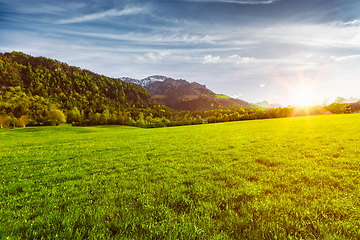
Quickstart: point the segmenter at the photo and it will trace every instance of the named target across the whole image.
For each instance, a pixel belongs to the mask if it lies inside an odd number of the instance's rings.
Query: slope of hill
[[[210,90],[204,85],[194,82],[191,83],[182,79],[175,80],[175,79],[164,76],[155,75],[140,80],[124,77],[122,80],[140,85],[146,88],[153,97],[159,102],[171,108],[178,110],[188,110],[192,111],[199,110],[206,110],[224,108],[236,108],[241,107],[249,108],[250,104],[245,101],[228,97],[225,97],[225,95],[217,94]]]
[[[34,57],[18,52],[13,52],[4,54],[0,53],[0,84],[3,88],[10,87],[19,87],[28,97],[35,96],[42,97],[60,109],[69,110],[76,107],[80,110],[84,110],[86,115],[97,112],[102,113],[105,109],[111,112],[120,111],[134,111],[141,109],[145,111],[156,112],[161,110],[168,109],[154,100],[146,89],[136,84],[125,82],[119,79],[110,78],[102,75],[96,74],[90,71],[82,69],[58,61],[43,57]],[[2,113],[7,115],[8,108],[1,108]],[[16,107],[16,100],[12,107]]]

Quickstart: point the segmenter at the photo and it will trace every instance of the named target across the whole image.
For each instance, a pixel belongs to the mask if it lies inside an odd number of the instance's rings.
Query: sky
[[[146,0],[104,0],[100,1],[58,0],[0,0],[0,53],[18,51],[35,56],[41,56],[56,59],[62,62],[108,76],[117,78],[126,77],[141,79],[153,75],[162,75],[177,79],[181,79],[206,85],[213,92],[226,95],[253,103],[266,101],[284,106],[300,104],[316,104],[331,103],[338,97],[348,98],[353,97],[360,98],[360,1],[356,0]]]

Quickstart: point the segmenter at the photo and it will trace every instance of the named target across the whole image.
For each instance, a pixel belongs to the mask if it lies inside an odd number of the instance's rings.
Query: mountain
[[[145,88],[148,84],[158,81],[163,81],[169,77],[158,75],[154,75],[140,80],[127,77],[120,78],[126,82],[133,83],[137,84]]]
[[[6,105],[0,105],[0,113],[5,115],[15,112],[13,111],[16,107],[28,109],[27,115],[35,115],[41,111],[47,111],[50,104],[54,107],[64,111],[70,110],[76,107],[79,111],[83,110],[87,116],[97,113],[101,113],[107,110],[111,113],[120,112],[128,112],[136,117],[139,111],[147,112],[157,116],[162,109],[162,116],[164,111],[172,111],[172,110],[156,102],[146,89],[136,84],[125,82],[119,79],[111,78],[101,75],[63,63],[59,61],[43,57],[35,57],[19,52],[12,52],[10,53],[0,53],[0,87],[5,90],[1,92],[5,96],[0,96],[0,102],[6,97],[7,101]],[[42,102],[50,103],[41,107],[28,108],[31,104],[25,102],[32,101],[39,101],[40,98]],[[21,95],[25,95],[24,102],[20,104],[12,94]],[[19,90],[23,94],[18,94]]]
[[[255,103],[255,105],[265,108],[270,108],[270,109],[274,108],[278,108],[282,106],[276,103],[272,104],[270,104],[266,101],[264,101],[262,102]]]
[[[241,107],[249,108],[250,104],[245,101],[231,98],[221,94],[216,94],[205,86],[196,82],[189,82],[183,79],[174,79],[166,76],[154,75],[140,80],[126,77],[120,78],[126,82],[137,84],[146,88],[153,97],[159,102],[164,104],[164,105],[177,110],[187,110],[191,111],[200,110],[206,110],[224,108],[237,108]]]

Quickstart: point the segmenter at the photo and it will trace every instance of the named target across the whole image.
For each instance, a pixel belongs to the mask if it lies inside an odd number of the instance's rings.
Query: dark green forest
[[[126,118],[138,116],[140,112],[147,116],[162,117],[172,114],[172,110],[163,105],[156,102],[150,95],[147,90],[138,85],[124,82],[119,79],[110,78],[102,75],[96,74],[90,71],[69,65],[58,61],[43,57],[34,57],[18,52],[0,54],[0,84],[1,88],[0,103],[0,115],[5,116],[9,116],[18,118],[23,115],[28,117],[32,124],[43,124],[48,123],[48,119],[45,119],[51,111],[58,110],[64,113],[67,118],[67,122],[78,122],[92,117],[98,114],[105,114],[108,118],[112,118],[124,116]]]
[[[234,121],[285,117],[337,113],[346,113],[348,104],[345,99],[339,98],[328,106],[300,107],[291,106],[273,109],[268,109],[246,105],[245,107],[234,103],[225,98],[219,98],[214,107],[213,96],[205,95],[195,99],[188,99],[177,104],[187,104],[186,108],[192,110],[178,111],[170,108],[155,100],[145,88],[133,83],[128,83],[116,78],[111,78],[55,60],[43,57],[33,57],[20,52],[0,53],[0,127],[61,125],[63,123],[70,123],[79,126],[110,124],[128,125],[142,127],[154,127],[173,126]]]

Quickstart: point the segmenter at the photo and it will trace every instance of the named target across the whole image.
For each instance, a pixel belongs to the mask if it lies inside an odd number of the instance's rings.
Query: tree
[[[200,117],[202,116],[197,116],[196,120],[196,124],[203,124],[204,122],[204,120]]]
[[[337,97],[335,101],[329,105],[324,108],[333,113],[335,113],[340,114],[345,112],[346,110],[346,106],[349,104],[346,104],[346,99],[342,97]]]
[[[152,118],[152,116],[147,116],[145,119],[146,122],[149,123],[151,122]]]
[[[144,127],[145,125],[145,124],[144,120],[138,119],[136,122],[136,126],[139,127]]]
[[[5,124],[5,117],[0,115],[0,127],[3,128]]]
[[[18,126],[22,127],[26,128],[25,127],[29,121],[26,116],[22,115],[18,120]]]
[[[345,112],[346,108],[346,104],[340,104],[336,102],[332,103],[324,108],[331,112],[334,113],[340,114]]]
[[[106,124],[107,123],[107,119],[108,119],[106,115],[106,113],[105,115],[104,113],[100,115],[99,119],[99,123],[102,124]]]
[[[241,107],[237,110],[240,115],[247,113],[246,112],[244,108],[242,107]]]
[[[12,122],[14,129],[17,124],[18,126],[18,119],[15,117],[13,117],[11,121],[11,124]]]
[[[144,121],[144,116],[142,112],[140,112],[138,118],[138,120]]]
[[[105,109],[102,114],[104,114],[108,120],[110,117],[110,111],[107,109]]]
[[[62,123],[66,123],[66,118],[63,112],[59,110],[51,110],[53,111],[49,111],[48,116],[49,121],[53,124],[51,125],[61,125]]]
[[[99,124],[101,114],[100,113],[96,113],[96,114],[90,117],[90,121],[91,125],[94,125]]]
[[[10,124],[12,123],[12,117],[8,116],[6,116],[5,119],[5,124],[3,124],[7,127],[11,125]]]
[[[80,116],[79,117],[79,121],[83,121],[85,119],[85,115],[84,110],[81,110]]]
[[[207,122],[210,123],[216,123],[217,122],[217,118],[215,116],[211,116],[207,118]]]
[[[14,111],[14,115],[17,117],[19,117],[26,114],[27,111],[26,111],[25,107],[21,104],[19,104],[19,105],[15,107]]]
[[[118,116],[117,123],[117,124],[122,125],[124,125],[125,121],[125,120],[124,116],[120,116],[119,118]]]
[[[125,125],[132,126],[133,126],[137,123],[130,117],[129,117],[125,119]]]
[[[342,97],[338,97],[335,99],[335,103],[341,104],[345,103],[346,99]]]
[[[240,114],[238,112],[234,112],[236,113],[231,114],[231,120],[234,121],[238,121],[240,117]]]
[[[107,122],[109,123],[107,124],[115,124],[116,122],[116,118],[114,114],[110,114],[110,117]]]
[[[68,115],[68,119],[67,119],[69,123],[74,122],[82,121],[81,120],[81,116],[80,112],[76,106],[70,111],[69,111]]]

